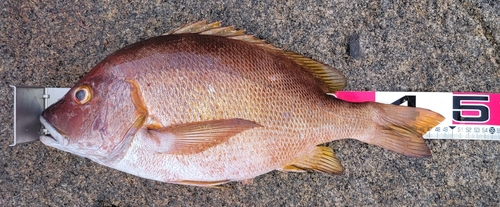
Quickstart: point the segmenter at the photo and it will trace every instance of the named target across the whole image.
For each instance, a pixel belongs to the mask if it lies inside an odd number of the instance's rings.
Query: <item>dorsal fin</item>
[[[326,65],[312,59],[293,52],[288,52],[287,50],[286,55],[311,73],[317,78],[319,79],[327,85],[329,90],[324,92],[328,92],[332,93],[341,90],[346,86],[347,82],[345,77],[339,70],[335,69],[330,66]]]
[[[221,22],[214,22],[209,24],[208,25],[204,19],[203,21],[201,21],[193,23],[188,23],[183,25],[164,34],[163,35],[177,34],[186,33],[198,33],[216,28],[220,28],[221,26]]]
[[[239,30],[232,26],[221,27],[221,22],[207,23],[205,20],[197,22],[183,25],[162,35],[189,33],[196,33],[204,35],[211,35],[220,36],[252,43],[275,51],[283,54],[314,75],[318,79],[327,85],[328,89],[326,92],[332,93],[343,89],[346,85],[346,80],[344,75],[339,71],[327,65],[321,63],[312,59],[293,52],[285,51],[265,42],[265,41],[258,38],[252,35],[246,34],[245,30]]]
[[[282,52],[282,50],[273,46],[272,44],[268,44],[263,40],[257,38],[252,35],[246,34],[246,31],[237,29],[233,26],[221,27],[221,22],[207,23],[205,20],[197,22],[183,25],[162,35],[178,34],[187,33],[195,33],[204,35],[208,35],[221,36],[229,38],[243,41],[253,43],[256,45],[265,47],[273,50]]]

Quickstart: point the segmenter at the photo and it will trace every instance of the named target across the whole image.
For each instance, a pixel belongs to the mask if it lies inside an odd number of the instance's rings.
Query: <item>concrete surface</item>
[[[214,189],[167,184],[143,179],[101,166],[88,160],[36,143],[8,147],[12,139],[12,92],[7,84],[55,87],[70,87],[99,61],[112,52],[128,44],[161,34],[184,23],[206,19],[210,21],[220,20],[226,25],[235,25],[277,46],[309,56],[340,69],[348,78],[347,90],[414,91],[465,91],[500,92],[500,2],[492,0],[475,0],[401,1],[379,0],[318,1],[313,0],[263,1],[250,0],[194,1],[122,1],[118,3],[104,3],[100,1],[30,1],[4,0],[0,3],[0,110],[0,206],[7,206],[74,206],[193,206],[197,205],[252,206],[310,206],[314,205],[355,206],[496,206],[500,201],[500,141],[486,141],[428,140],[434,156],[429,159],[408,158],[386,150],[351,140],[328,143],[336,151],[346,170],[343,175],[333,176],[316,173],[286,173],[274,172],[257,177],[251,185],[233,183],[226,185],[227,189]],[[350,40],[359,51],[349,51],[348,47]]]

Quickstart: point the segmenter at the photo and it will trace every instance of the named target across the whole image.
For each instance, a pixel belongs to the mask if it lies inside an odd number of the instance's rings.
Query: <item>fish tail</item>
[[[368,103],[374,111],[373,117],[374,124],[370,133],[365,134],[357,138],[358,140],[397,152],[404,155],[414,157],[430,157],[432,154],[423,137],[424,134],[444,120],[443,116],[437,113],[427,109],[376,103]]]

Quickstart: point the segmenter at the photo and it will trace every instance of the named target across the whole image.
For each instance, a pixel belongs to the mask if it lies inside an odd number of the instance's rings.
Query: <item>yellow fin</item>
[[[301,168],[299,168],[293,165],[286,165],[288,166],[284,166],[281,170],[280,168],[281,171],[292,172],[307,172],[307,171]]]
[[[318,79],[322,81],[326,86],[325,92],[332,93],[343,89],[346,85],[346,80],[344,75],[339,71],[327,65],[321,63],[312,59],[293,52],[286,52],[252,35],[246,34],[244,30],[238,30],[233,26],[221,27],[221,22],[206,23],[206,20],[183,25],[180,27],[165,33],[164,35],[188,33],[197,33],[203,35],[210,35],[221,36],[251,43],[258,46],[261,46],[282,54],[286,56],[311,73]]]
[[[209,35],[220,36],[252,43],[259,46],[265,47],[272,50],[283,52],[282,50],[277,48],[272,45],[267,43],[263,40],[257,38],[252,35],[248,35],[245,30],[236,29],[234,26],[221,27],[221,22],[208,23],[204,20],[193,23],[185,24],[162,35],[178,34],[189,33],[195,33],[203,35]]]
[[[208,24],[207,24],[205,20],[197,22],[185,24],[162,35],[178,34],[187,33],[198,33],[202,32],[215,28],[220,28],[221,24],[221,22],[215,22]]]
[[[327,85],[329,91],[324,91],[331,93],[341,90],[346,86],[347,82],[345,76],[339,71],[335,69],[330,66],[326,65],[312,59],[293,52],[285,52],[288,57],[292,59],[297,63],[314,75],[316,78],[320,80]]]
[[[226,26],[228,27],[224,27],[216,28],[212,29],[201,32],[200,34],[208,35],[227,36],[234,36],[243,35],[245,34],[245,30],[238,30],[233,27],[235,26]]]
[[[299,172],[304,172],[310,170],[326,173],[339,174],[345,170],[331,148],[322,146],[318,146],[309,154],[303,157],[299,158],[299,160],[289,165],[285,166],[280,170],[284,171]]]
[[[235,135],[249,129],[260,126],[260,125],[252,121],[241,119],[224,119],[222,120],[215,120],[182,124],[175,125],[157,129],[147,130],[152,137],[151,138],[157,143],[154,150],[161,153],[178,154],[189,154],[198,153],[216,145],[226,142],[230,138]]]

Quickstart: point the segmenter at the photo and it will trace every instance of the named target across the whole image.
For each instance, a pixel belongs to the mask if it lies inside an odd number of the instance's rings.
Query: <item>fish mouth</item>
[[[58,148],[61,147],[66,146],[68,143],[68,139],[55,127],[48,121],[42,116],[40,116],[40,121],[44,127],[48,130],[49,134],[43,135],[40,136],[40,141],[46,145]]]

